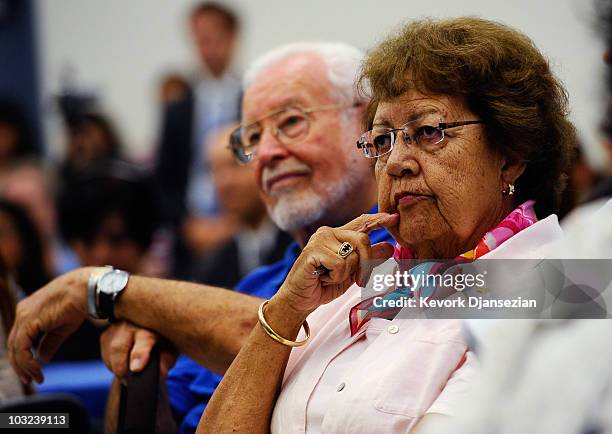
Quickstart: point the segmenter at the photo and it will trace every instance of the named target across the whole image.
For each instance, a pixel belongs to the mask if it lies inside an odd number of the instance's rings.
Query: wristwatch
[[[101,276],[109,271],[113,270],[113,266],[105,266],[103,267],[98,267],[93,270],[89,276],[87,288],[88,292],[88,312],[90,317],[94,319],[101,319],[100,313],[98,312],[97,303],[97,285],[99,280]]]
[[[116,318],[114,314],[114,304],[116,300],[125,288],[129,280],[129,273],[112,267],[105,267],[102,269],[96,269],[90,276],[88,288],[90,292],[90,300],[89,305],[90,315],[98,319],[107,319],[111,322],[115,322]]]

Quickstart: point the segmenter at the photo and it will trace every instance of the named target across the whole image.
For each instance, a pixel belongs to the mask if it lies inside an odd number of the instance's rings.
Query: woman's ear
[[[514,184],[518,178],[522,175],[526,167],[526,163],[517,161],[511,161],[506,159],[504,164],[502,168],[502,179],[503,183],[508,184]]]

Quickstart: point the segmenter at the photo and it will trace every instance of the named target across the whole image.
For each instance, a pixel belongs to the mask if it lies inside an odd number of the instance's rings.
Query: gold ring
[[[344,241],[338,250],[337,254],[343,258],[345,258],[353,252],[353,246],[349,243]]]

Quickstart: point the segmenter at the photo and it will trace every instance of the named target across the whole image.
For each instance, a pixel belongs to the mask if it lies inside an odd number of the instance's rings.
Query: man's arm
[[[127,320],[137,325],[154,331],[170,340],[180,351],[199,363],[216,372],[223,373],[229,366],[247,338],[257,321],[257,309],[262,300],[257,298],[225,289],[185,282],[133,276],[115,306],[116,318]]]
[[[209,369],[223,373],[240,349],[257,320],[257,308],[261,300],[247,295],[219,288],[190,283],[135,276],[131,276],[128,285],[115,304],[115,316],[154,331],[170,340],[178,349]],[[64,340],[76,330],[87,317],[87,284],[92,268],[81,268],[57,278],[18,304],[15,323],[11,332],[8,343],[11,363],[24,382],[43,380],[40,362],[30,353],[34,343],[39,339],[38,354],[42,361],[50,360]]]

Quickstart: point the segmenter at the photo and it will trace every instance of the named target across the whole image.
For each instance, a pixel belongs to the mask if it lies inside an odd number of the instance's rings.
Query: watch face
[[[129,276],[126,272],[119,270],[114,270],[111,272],[107,273],[100,278],[99,285],[100,291],[109,294],[114,294],[123,290],[127,283]]]

